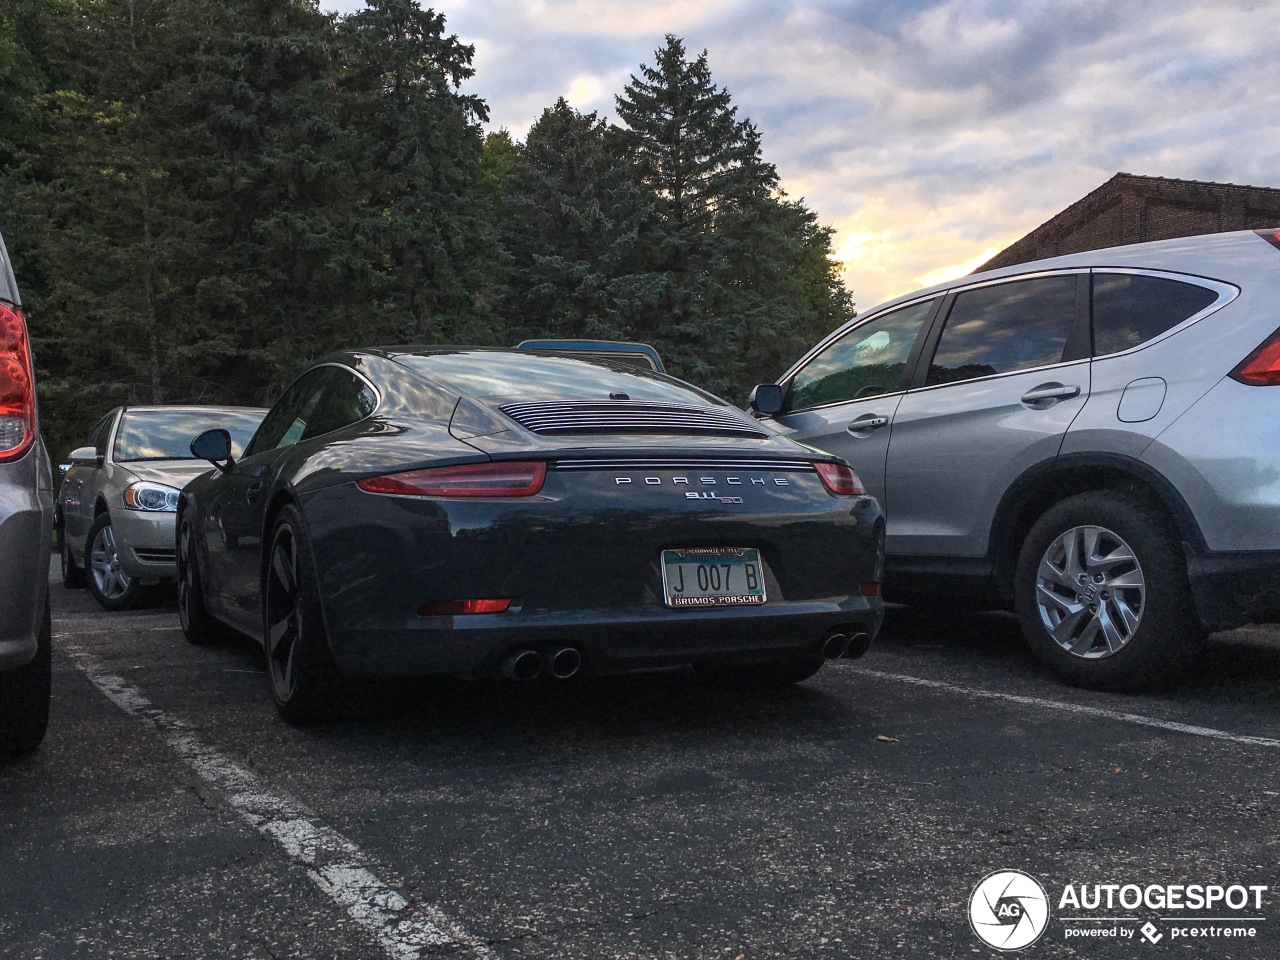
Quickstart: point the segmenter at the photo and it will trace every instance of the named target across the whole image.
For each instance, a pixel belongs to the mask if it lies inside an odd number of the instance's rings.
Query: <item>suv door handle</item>
[[[1021,403],[1032,404],[1047,400],[1058,400],[1074,398],[1081,393],[1081,387],[1074,385],[1064,385],[1060,383],[1046,383],[1032,389],[1021,397]]]
[[[847,431],[851,433],[859,431],[871,430],[888,425],[889,418],[881,415],[867,414],[856,419],[848,424]]]

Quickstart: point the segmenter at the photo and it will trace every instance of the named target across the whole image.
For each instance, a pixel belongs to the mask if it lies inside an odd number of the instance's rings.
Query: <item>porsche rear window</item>
[[[509,397],[520,398],[549,397],[604,400],[621,395],[633,400],[702,404],[723,402],[700,390],[658,374],[600,359],[580,359],[566,356],[475,350],[418,355],[402,354],[395,357],[398,362],[460,394],[472,397]]]

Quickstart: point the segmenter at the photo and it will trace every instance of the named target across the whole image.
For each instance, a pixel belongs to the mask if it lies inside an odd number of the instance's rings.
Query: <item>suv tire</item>
[[[1180,676],[1198,658],[1205,636],[1192,599],[1180,540],[1162,512],[1136,496],[1108,491],[1094,491],[1071,496],[1052,507],[1033,525],[1022,546],[1016,568],[1015,601],[1023,632],[1035,657],[1062,678],[1080,686],[1110,690],[1132,690],[1167,684]]]
[[[30,753],[41,743],[47,730],[50,708],[51,670],[51,619],[49,603],[47,597],[38,637],[37,652],[33,660],[20,667],[0,672],[0,756],[15,756]]]

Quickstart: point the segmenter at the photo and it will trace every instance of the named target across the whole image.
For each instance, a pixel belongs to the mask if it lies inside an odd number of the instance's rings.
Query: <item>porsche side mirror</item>
[[[234,465],[231,453],[231,437],[227,429],[215,428],[202,432],[190,442],[190,451],[196,458],[206,460],[212,463],[222,472],[229,472]]]
[[[770,383],[768,384],[759,384],[752,389],[748,399],[748,405],[755,412],[766,415],[772,415],[781,412],[783,405],[783,394],[782,387],[777,384]]]

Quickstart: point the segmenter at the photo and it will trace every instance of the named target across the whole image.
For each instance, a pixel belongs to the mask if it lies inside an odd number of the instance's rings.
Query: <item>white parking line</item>
[[[1280,740],[1270,738],[1236,734],[1218,729],[1192,725],[1164,719],[1071,703],[962,686],[944,682],[850,666],[851,671],[862,675],[940,690],[964,696],[1006,701],[1028,706],[1044,708],[1091,717],[1118,721],[1203,737],[1248,745],[1275,748],[1280,746]]]
[[[432,904],[410,904],[401,894],[381,881],[368,866],[371,859],[345,837],[317,821],[300,802],[268,792],[264,783],[247,769],[200,741],[186,722],[154,707],[138,690],[107,671],[100,660],[65,638],[58,648],[67,652],[90,681],[126,714],[153,724],[167,745],[203,779],[217,789],[237,813],[277,844],[290,860],[302,867],[311,880],[359,924],[369,931],[393,960],[417,960],[427,948],[455,947],[480,960],[492,960],[495,956],[485,943],[467,932]]]

